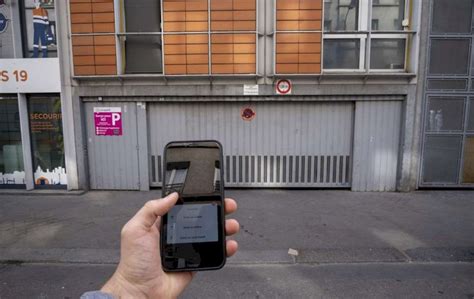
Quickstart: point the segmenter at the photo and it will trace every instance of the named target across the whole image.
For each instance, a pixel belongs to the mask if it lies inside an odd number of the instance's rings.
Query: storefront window
[[[35,96],[29,98],[28,103],[29,120],[32,146],[34,180],[36,186],[65,186],[67,182],[64,155],[64,146],[62,124],[62,119],[60,95],[51,97]]]
[[[0,59],[5,58],[14,58],[13,34],[11,23],[11,10],[10,5],[6,4],[4,1],[0,1]]]
[[[55,9],[54,0],[24,0],[24,36],[23,34],[25,57],[40,58],[53,57],[57,57],[56,28]]]
[[[25,174],[23,160],[19,114],[18,106],[18,102],[16,98],[0,98],[0,187],[6,187],[11,188],[17,186],[24,187],[25,181]]]

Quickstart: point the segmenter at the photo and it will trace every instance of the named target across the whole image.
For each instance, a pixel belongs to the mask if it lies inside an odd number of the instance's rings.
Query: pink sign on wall
[[[122,136],[122,116],[121,107],[94,107],[94,116],[95,128],[96,136]]]

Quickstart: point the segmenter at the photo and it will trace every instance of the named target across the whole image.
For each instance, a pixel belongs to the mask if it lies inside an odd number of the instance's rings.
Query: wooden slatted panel
[[[281,74],[317,74],[321,72],[321,35],[322,9],[322,4],[321,0],[277,0],[276,14],[276,23],[277,31],[288,31],[276,33],[276,73]],[[300,32],[302,31],[311,31],[309,32]]]
[[[212,73],[217,74],[254,74],[256,71],[256,37],[254,33],[244,34],[220,34],[216,33],[211,35],[212,67]]]
[[[163,0],[164,22],[164,32],[208,32],[208,0]]]
[[[256,74],[256,68],[256,0],[211,0],[211,31],[214,32],[211,37],[212,69],[212,74]],[[220,31],[247,31],[250,33],[216,33]]]
[[[191,33],[201,32],[204,34],[164,34],[164,54],[165,74],[170,75],[205,74],[209,74],[208,17],[208,0],[163,0],[164,22],[164,33],[180,32]]]
[[[117,74],[116,60],[115,37],[112,35],[104,35],[104,33],[115,33],[114,6],[113,0],[70,0],[72,43],[74,74],[78,76],[87,75],[113,75]],[[93,34],[88,36],[81,36],[76,34]]]
[[[255,0],[211,0],[211,31],[256,31],[256,4]]]
[[[164,35],[164,42],[165,66],[165,73],[171,75],[194,74],[207,74],[209,70],[208,64],[209,60],[208,53],[208,34],[186,34],[184,35]]]

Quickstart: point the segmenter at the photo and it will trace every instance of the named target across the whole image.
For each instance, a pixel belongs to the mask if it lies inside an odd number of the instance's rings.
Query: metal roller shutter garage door
[[[193,140],[212,139],[219,140],[223,145],[226,186],[241,187],[334,187],[338,188],[351,186],[352,145],[354,104],[350,102],[327,103],[323,102],[225,102],[173,103],[166,102],[148,104],[148,124],[150,156],[150,186],[162,186],[162,155],[164,146],[169,142],[175,140]],[[249,106],[257,113],[251,121],[243,120],[240,113]]]

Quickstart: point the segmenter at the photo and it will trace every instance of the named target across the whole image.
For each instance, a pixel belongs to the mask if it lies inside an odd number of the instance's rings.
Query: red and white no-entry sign
[[[276,86],[276,93],[282,95],[287,95],[291,94],[292,88],[292,84],[290,80],[286,79],[281,79],[277,81]]]

